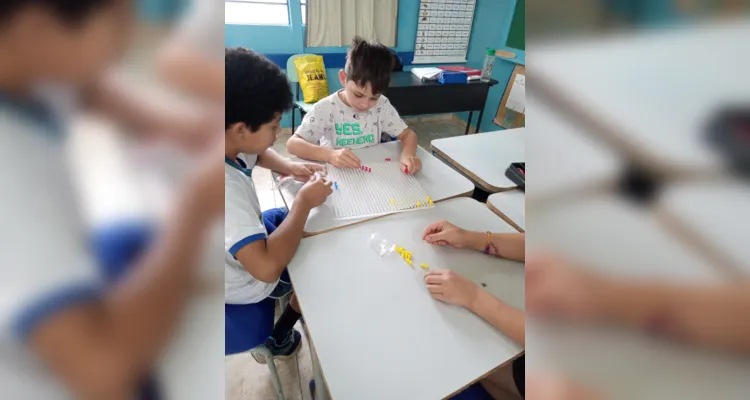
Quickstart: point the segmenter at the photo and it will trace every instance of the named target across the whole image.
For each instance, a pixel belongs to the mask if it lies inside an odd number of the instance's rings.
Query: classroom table
[[[431,400],[444,398],[458,391],[519,355],[523,348],[474,314],[460,307],[444,304],[431,298],[425,288],[419,263],[427,263],[431,269],[450,268],[475,282],[514,307],[524,308],[524,267],[522,263],[486,256],[482,252],[431,246],[421,240],[423,229],[435,221],[446,219],[465,229],[499,232],[516,232],[513,228],[492,214],[484,205],[469,198],[459,198],[436,204],[434,208],[401,213],[303,240],[288,268],[332,399],[392,399]],[[381,256],[378,251],[382,239],[413,252],[414,271],[394,252]]]
[[[513,190],[493,194],[488,197],[487,202],[487,207],[520,232],[525,232],[525,193],[521,190]]]
[[[479,111],[478,119],[475,132],[479,132],[487,98],[490,88],[499,83],[494,79],[488,82],[482,82],[478,80],[472,81],[465,84],[440,84],[434,80],[422,81],[409,71],[392,72],[389,87],[383,93],[401,116],[408,116],[430,114],[469,112],[465,133],[468,134],[474,111]]]
[[[595,191],[601,191],[613,187],[624,172],[623,163],[619,156],[594,135],[546,103],[537,94],[531,93],[527,97],[528,102],[526,135],[527,177],[531,183],[531,190],[528,195],[530,201],[539,200],[556,200],[563,196],[575,196]]]
[[[750,359],[724,353],[714,353],[659,339],[631,330],[609,327],[556,325],[531,318],[527,321],[526,342],[534,351],[527,354],[527,373],[551,372],[563,375],[602,392],[605,398],[613,400],[660,400],[668,398],[693,400],[716,399],[743,399],[747,397],[747,383],[750,378]],[[614,277],[646,279],[650,281],[663,280],[674,283],[685,282],[727,282],[727,277],[701,253],[669,233],[656,217],[656,213],[610,195],[602,195],[587,200],[534,211],[527,216],[527,229],[535,234],[527,237],[527,250],[530,254],[542,250],[555,252],[580,265]]]
[[[717,261],[739,275],[750,276],[750,248],[748,244],[750,236],[750,182],[728,180],[715,182],[675,184],[666,189],[657,206],[659,211],[675,224],[676,230],[697,246],[705,246],[717,256]]]
[[[520,162],[525,162],[525,145],[526,139],[525,128],[515,129],[489,132],[478,134],[432,140],[431,145],[434,154],[470,179],[477,187],[486,192],[493,193],[512,189],[518,186],[505,176],[505,172],[511,163]]]
[[[473,187],[470,181],[437,159],[430,153],[418,146],[417,155],[422,160],[422,169],[414,175],[431,198],[436,202],[451,198],[471,195]],[[373,218],[338,220],[333,219],[333,211],[328,204],[324,204],[311,211],[304,229],[304,236],[311,236],[331,231],[345,226],[359,223]],[[387,157],[397,163],[400,158],[401,145],[399,141],[395,141],[353,151],[363,163],[383,162]],[[280,188],[280,192],[287,207],[291,207],[300,185],[295,184]]]
[[[720,105],[733,102],[747,103],[750,99],[750,56],[741,50],[747,48],[747,39],[750,35],[750,20],[738,18],[734,21],[723,19],[714,23],[692,24],[660,30],[650,30],[614,35],[577,42],[536,44],[534,50],[535,89],[555,98],[558,104],[595,127],[598,133],[644,166],[668,175],[713,175],[722,171],[720,156],[707,145],[704,128]],[[697,49],[709,49],[716,57],[701,54]],[[527,118],[533,125],[534,117]]]

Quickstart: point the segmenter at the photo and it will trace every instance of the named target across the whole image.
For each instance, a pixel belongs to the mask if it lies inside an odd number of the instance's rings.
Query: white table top
[[[739,399],[746,397],[747,381],[750,377],[750,359],[734,359],[728,355],[703,352],[691,347],[674,344],[670,345],[634,331],[603,327],[549,326],[531,318],[527,324],[527,344],[536,351],[527,353],[527,371],[556,371],[601,391],[612,400],[658,400],[668,398],[697,400],[710,398]],[[613,198],[602,197],[532,213],[527,217],[527,228],[535,234],[527,236],[527,250],[550,249],[600,272],[622,277],[660,278],[671,281],[714,282],[724,280],[721,271],[678,239],[670,236],[653,213]]]
[[[415,265],[425,262],[433,269],[451,268],[476,282],[487,284],[486,289],[513,306],[524,308],[524,264],[486,256],[480,252],[430,246],[421,240],[422,231],[431,223],[441,219],[449,220],[466,229],[515,233],[513,228],[492,214],[484,205],[468,197],[437,203],[435,208],[394,215],[303,240],[288,268],[328,386],[333,399],[395,399],[432,400],[446,397],[516,356],[523,350],[520,346],[467,310],[441,303],[431,298],[425,288],[422,271],[413,271],[395,252],[381,257],[368,245],[370,236],[374,233],[411,251]]]
[[[750,28],[749,20],[732,22],[723,20],[715,25],[689,26],[658,31],[652,30],[578,42],[554,42],[533,47],[535,80],[542,87],[552,88],[567,103],[606,126],[601,134],[609,134],[628,147],[631,154],[646,158],[652,166],[671,172],[703,173],[720,168],[720,158],[706,145],[703,129],[708,119],[720,104],[733,101],[750,101],[750,73],[750,53],[746,52]],[[528,119],[533,125],[534,117]]]
[[[450,198],[462,196],[470,196],[474,187],[470,181],[433,156],[422,148],[418,148],[417,153],[422,162],[422,169],[414,175],[431,198],[436,202]],[[304,229],[306,235],[314,235],[345,226],[355,224],[367,220],[366,218],[361,219],[333,220],[333,211],[328,204],[324,204],[311,211]],[[365,163],[384,162],[385,158],[390,158],[394,162],[398,162],[400,155],[401,147],[400,142],[395,141],[363,149],[354,150],[355,154]],[[288,207],[292,207],[299,185],[291,185],[280,190],[282,196]]]
[[[493,194],[488,197],[487,201],[488,207],[494,208],[493,212],[498,211],[511,220],[521,231],[525,231],[525,193],[520,190],[512,190]]]
[[[750,247],[747,242],[750,237],[750,184],[739,181],[678,185],[668,188],[663,195],[659,205],[661,211],[673,218],[693,236],[714,250],[734,269],[750,275]]]
[[[622,163],[617,154],[585,130],[545,103],[534,93],[528,93],[527,98],[529,105],[527,112],[527,178],[530,183],[531,191],[528,193],[530,200],[556,198],[558,194],[568,194],[585,190],[600,188],[610,185],[618,179],[623,169]]]
[[[432,149],[442,158],[465,174],[480,188],[491,193],[507,190],[518,186],[505,176],[505,171],[512,162],[525,162],[526,156],[525,145],[526,141],[525,128],[514,129],[459,136],[433,140],[431,144]]]

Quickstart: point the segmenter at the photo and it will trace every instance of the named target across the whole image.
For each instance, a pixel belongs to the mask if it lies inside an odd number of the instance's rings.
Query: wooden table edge
[[[453,392],[448,396],[443,398],[443,400],[447,400],[462,392],[471,386],[498,371],[502,368],[510,364],[525,354],[525,349],[523,349],[518,353],[511,357],[506,361],[488,371],[488,372],[473,380],[467,384]]]
[[[479,187],[481,189],[491,193],[496,193],[515,189],[518,186],[506,187],[507,188],[493,186],[488,183],[469,171],[443,152],[431,144],[431,148],[438,156],[438,158],[446,162],[463,174]]]
[[[312,237],[331,232],[362,224],[368,222],[397,214],[397,212],[392,212],[394,213],[390,213],[369,218],[343,226],[335,227],[324,230],[311,233],[303,229],[303,239],[305,238]],[[471,197],[473,190],[468,192],[462,193],[449,197],[435,201],[436,204],[449,200],[464,197]]]
[[[523,229],[518,225],[510,218],[501,212],[498,208],[493,205],[488,201],[486,204],[488,208],[491,211],[502,219],[514,228],[521,233],[525,233],[525,230]]]

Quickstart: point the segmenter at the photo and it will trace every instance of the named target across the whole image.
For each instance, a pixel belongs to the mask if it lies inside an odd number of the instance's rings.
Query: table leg
[[[303,323],[303,330],[310,348],[310,353],[312,364],[313,373],[313,377],[315,382],[315,392],[314,398],[317,400],[329,400],[328,390],[323,379],[322,373],[316,352],[314,350],[312,344],[306,324]]]
[[[476,128],[475,133],[479,133],[480,131],[480,127],[483,115],[483,113],[484,109],[481,109],[479,114],[478,116],[478,120]]]
[[[465,135],[467,135],[469,131],[471,123],[473,116],[473,111],[470,111],[469,114],[465,131]]]

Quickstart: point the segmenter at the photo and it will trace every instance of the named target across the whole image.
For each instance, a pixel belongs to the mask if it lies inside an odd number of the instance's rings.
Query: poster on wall
[[[476,0],[420,0],[420,8],[419,12],[415,48],[414,64],[435,63],[464,63],[466,60],[473,21]]]

